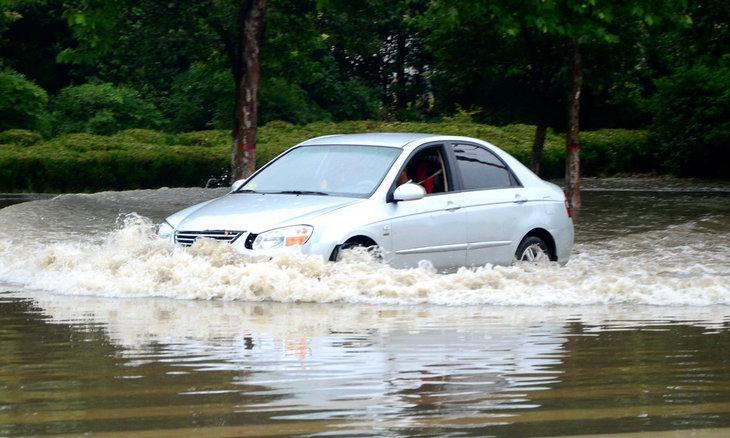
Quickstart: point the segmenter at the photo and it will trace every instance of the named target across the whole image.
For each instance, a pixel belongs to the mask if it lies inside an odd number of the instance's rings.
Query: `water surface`
[[[175,209],[221,194],[221,190],[175,189],[71,195],[10,206],[0,210],[0,308],[0,436],[92,433],[103,436],[127,436],[131,433],[155,436],[319,436],[342,435],[411,436],[538,436],[698,431],[701,435],[730,436],[730,188],[727,184],[676,180],[588,180],[573,259],[566,267],[548,266],[474,269],[439,275],[428,267],[395,271],[356,254],[339,265],[292,257],[270,261],[245,259],[221,245],[205,242],[188,249],[172,248],[154,238],[153,224]]]

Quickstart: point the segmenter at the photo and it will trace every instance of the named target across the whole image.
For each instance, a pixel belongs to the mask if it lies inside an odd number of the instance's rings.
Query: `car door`
[[[525,190],[505,163],[496,155],[484,146],[465,142],[454,142],[449,145],[449,152],[454,163],[460,189],[455,201],[463,206],[467,227],[467,266],[481,266],[487,264],[510,264],[514,254],[514,247],[518,244],[526,222],[530,220],[530,210],[534,205],[527,202]]]
[[[389,202],[391,244],[390,264],[399,267],[416,266],[420,260],[429,260],[437,270],[446,270],[462,266],[466,263],[467,232],[466,223],[466,212],[456,200],[456,195],[453,191],[453,181],[444,144],[422,146],[411,154],[409,161],[425,148],[438,148],[442,156],[445,176],[445,187],[442,193],[428,194],[420,200]]]

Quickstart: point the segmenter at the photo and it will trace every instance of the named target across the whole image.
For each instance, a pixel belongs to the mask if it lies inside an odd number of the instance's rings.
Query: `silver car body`
[[[362,145],[400,148],[401,152],[373,193],[368,198],[287,194],[232,193],[188,208],[170,216],[165,220],[173,230],[170,237],[173,241],[189,232],[204,237],[207,230],[234,230],[242,233],[231,244],[236,251],[246,254],[272,256],[293,251],[331,259],[347,241],[372,241],[379,247],[386,262],[396,267],[411,267],[426,259],[438,270],[451,270],[460,266],[508,265],[513,262],[517,246],[528,234],[541,236],[552,250],[551,258],[562,264],[567,263],[573,244],[573,223],[567,211],[564,193],[558,186],[542,180],[517,160],[494,145],[477,139],[465,137],[394,133],[378,133],[326,136],[313,138],[295,146],[274,159],[272,163],[293,149],[313,145]],[[457,143],[484,148],[496,155],[512,172],[518,183],[513,187],[477,190],[456,190],[425,196],[418,200],[394,202],[391,196],[401,171],[414,153],[430,145],[448,145]],[[304,245],[266,250],[249,249],[252,237],[273,229],[297,225],[312,226],[311,234]],[[452,157],[447,165],[457,166]]]

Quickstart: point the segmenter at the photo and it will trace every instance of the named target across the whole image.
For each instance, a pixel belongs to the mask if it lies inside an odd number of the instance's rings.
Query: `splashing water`
[[[425,261],[418,268],[398,270],[371,259],[365,252],[352,252],[340,263],[327,262],[317,257],[290,256],[262,259],[238,254],[225,244],[204,239],[189,248],[176,247],[156,238],[154,222],[184,202],[221,194],[213,191],[166,189],[154,191],[119,192],[90,195],[64,195],[51,200],[17,205],[0,210],[0,282],[28,289],[38,289],[64,294],[122,297],[161,297],[185,299],[329,303],[476,305],[584,305],[607,304],[689,305],[730,304],[730,225],[725,210],[704,212],[691,220],[645,227],[627,235],[619,229],[600,238],[587,232],[593,239],[578,243],[567,267],[554,265],[464,268],[452,274],[439,274]],[[591,216],[577,228],[591,230]],[[113,217],[120,217],[114,231],[109,231]],[[623,211],[620,205],[613,206],[618,215]],[[601,217],[604,226],[611,218]]]

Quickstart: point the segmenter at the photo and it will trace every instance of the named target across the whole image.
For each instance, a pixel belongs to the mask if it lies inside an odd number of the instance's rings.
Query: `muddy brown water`
[[[0,210],[0,436],[95,434],[101,436],[545,436],[616,434],[622,436],[730,436],[730,184],[683,180],[587,180],[574,257],[567,266],[481,268],[440,275],[427,268],[396,271],[357,255],[338,265],[294,258],[269,261],[244,259],[220,245],[205,245],[183,250],[168,247],[154,238],[151,225],[175,209],[220,194],[220,190],[176,189],[72,195],[16,204]]]

